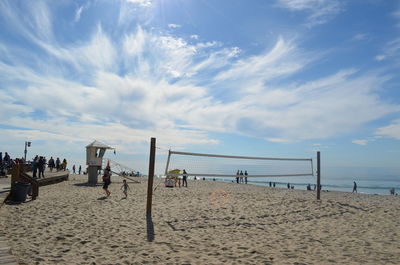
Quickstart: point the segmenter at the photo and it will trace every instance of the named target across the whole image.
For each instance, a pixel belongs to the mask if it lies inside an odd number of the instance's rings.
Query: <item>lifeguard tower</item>
[[[91,184],[97,184],[98,178],[98,172],[101,168],[102,164],[102,160],[105,153],[107,149],[115,149],[113,148],[95,140],[90,144],[86,146],[86,150],[87,158],[86,164],[88,165],[88,183]]]

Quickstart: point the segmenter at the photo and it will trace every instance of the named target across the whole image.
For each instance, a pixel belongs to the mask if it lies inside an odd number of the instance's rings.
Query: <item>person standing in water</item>
[[[357,185],[355,181],[352,183],[354,183],[353,186],[353,191],[351,192],[355,193],[353,192],[357,193]]]

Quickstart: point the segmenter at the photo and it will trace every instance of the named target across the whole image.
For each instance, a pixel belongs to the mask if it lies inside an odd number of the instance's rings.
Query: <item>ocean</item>
[[[388,195],[390,195],[389,190],[394,187],[396,193],[400,194],[400,168],[354,167],[327,167],[321,169],[321,180],[322,190],[337,191],[352,192],[354,180],[357,184],[358,193]],[[316,176],[311,176],[307,177],[291,177],[269,178],[248,178],[248,183],[258,185],[269,186],[269,182],[275,182],[276,186],[280,188],[287,188],[287,184],[290,183],[296,189],[306,190],[308,183],[313,188],[316,183]],[[215,178],[216,180],[229,182],[236,181],[235,178]]]

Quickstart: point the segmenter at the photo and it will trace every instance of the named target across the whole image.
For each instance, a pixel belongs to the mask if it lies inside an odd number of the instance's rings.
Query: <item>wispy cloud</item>
[[[380,128],[374,133],[377,135],[379,135],[400,140],[400,120],[394,120],[391,124]]]
[[[79,22],[83,11],[89,7],[89,1],[88,3],[79,7],[75,10],[75,16],[74,21],[75,23]]]
[[[400,38],[397,38],[387,43],[382,51],[383,52],[375,57],[375,58],[377,61],[381,61],[389,59],[398,59],[400,56]]]
[[[181,25],[175,24],[171,24],[173,23],[167,25],[169,26],[167,27],[172,28],[177,28],[181,27]]]
[[[400,27],[400,5],[399,8],[394,12],[392,14],[395,19],[397,19],[397,25],[395,26]]]
[[[319,24],[323,24],[327,22],[343,10],[343,3],[338,0],[278,0],[278,5],[281,7],[286,8],[292,11],[304,11],[309,13],[308,19],[306,24],[311,27]]]
[[[360,139],[356,140],[353,140],[352,143],[359,145],[365,146],[367,145],[369,141],[365,139]]]
[[[146,7],[151,6],[153,1],[151,0],[124,0],[130,3],[132,3],[142,6]]]
[[[361,41],[368,40],[370,37],[370,35],[366,33],[358,33],[353,36],[353,40],[357,41]]]

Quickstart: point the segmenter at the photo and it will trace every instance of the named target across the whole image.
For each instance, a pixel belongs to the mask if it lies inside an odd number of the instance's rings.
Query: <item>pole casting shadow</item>
[[[148,214],[146,217],[147,229],[147,241],[150,242],[154,241],[154,227],[152,219],[152,216]]]

